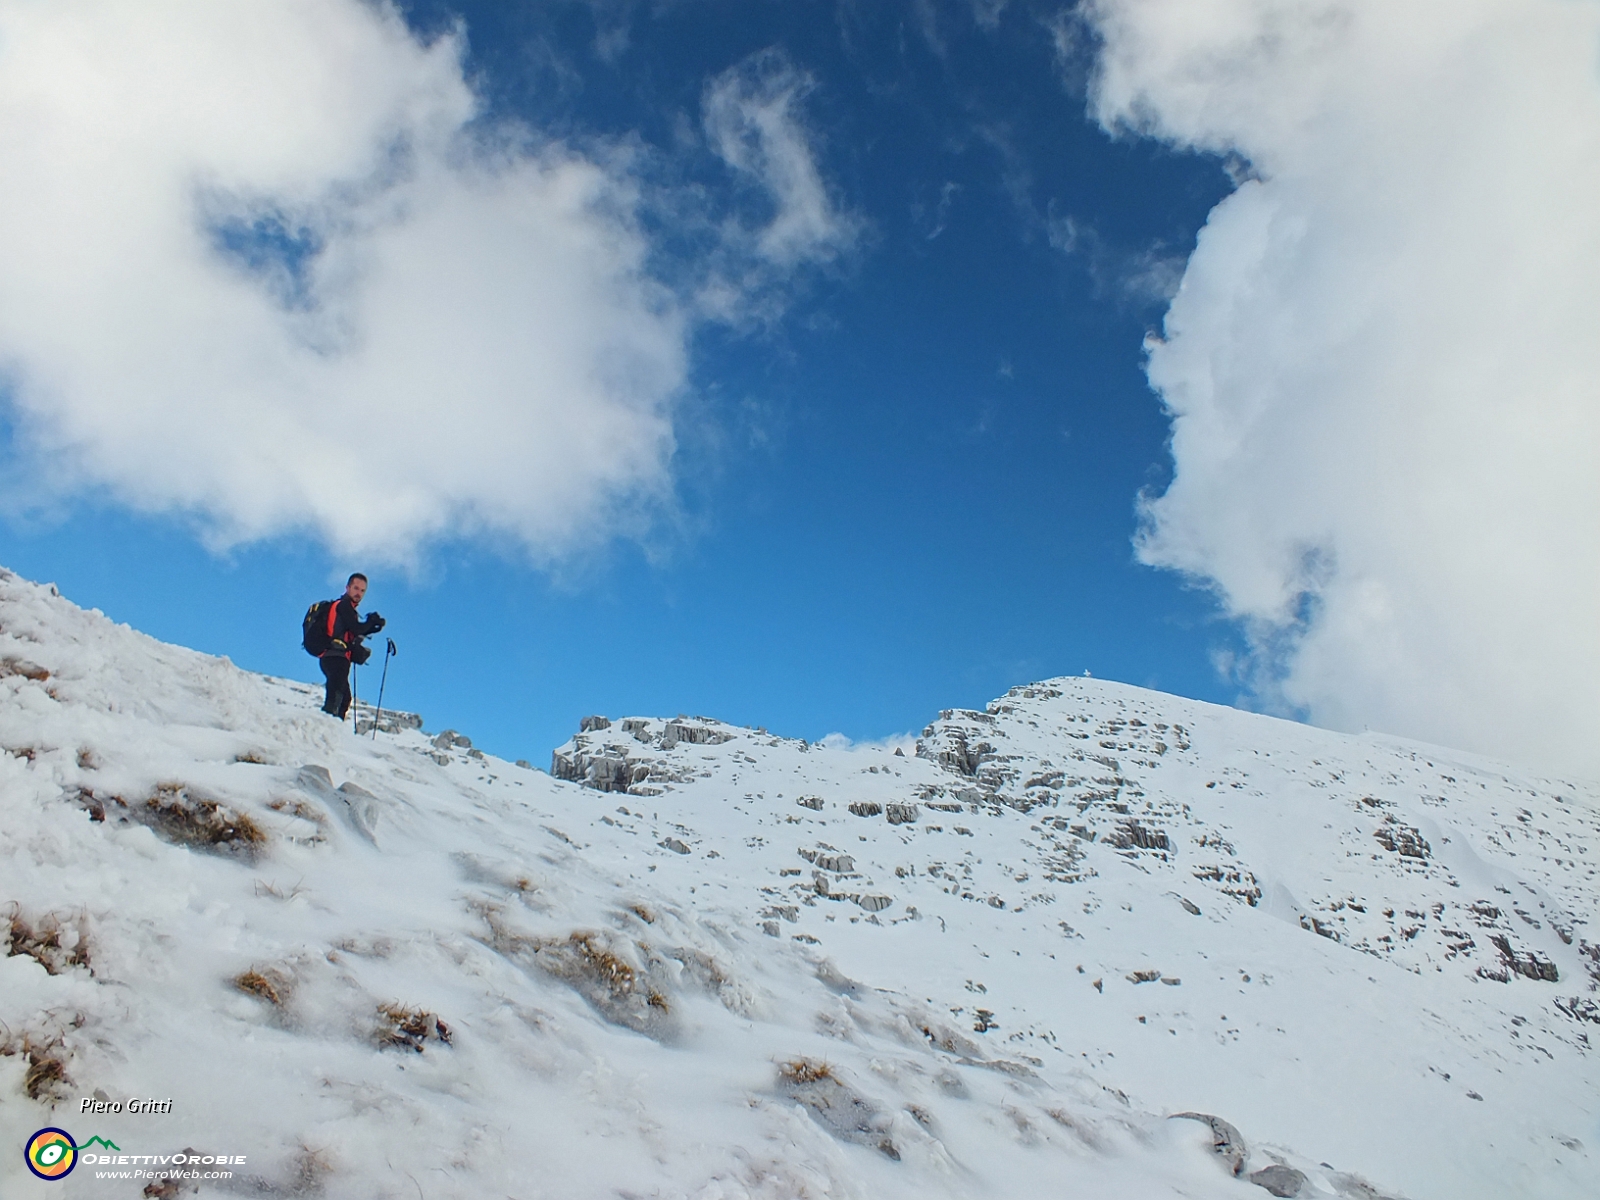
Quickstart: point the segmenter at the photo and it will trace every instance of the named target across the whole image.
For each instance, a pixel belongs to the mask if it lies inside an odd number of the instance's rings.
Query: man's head
[[[367,589],[368,581],[366,576],[358,572],[351,575],[347,582],[346,596],[353,605],[359,606]]]

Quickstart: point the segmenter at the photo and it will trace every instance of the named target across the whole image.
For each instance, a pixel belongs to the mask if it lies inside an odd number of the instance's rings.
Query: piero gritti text
[[[124,1101],[91,1097],[83,1097],[80,1104],[80,1114],[171,1114],[173,1105],[173,1099],[131,1098]]]

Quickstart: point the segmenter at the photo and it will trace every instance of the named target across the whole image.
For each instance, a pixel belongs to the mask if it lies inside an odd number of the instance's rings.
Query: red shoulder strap
[[[339,600],[336,599],[329,604],[327,626],[327,633],[330,640],[334,638],[334,634],[336,617]]]

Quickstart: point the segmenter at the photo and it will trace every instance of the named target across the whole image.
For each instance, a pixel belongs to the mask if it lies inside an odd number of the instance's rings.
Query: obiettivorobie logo
[[[77,1164],[80,1150],[87,1150],[97,1145],[119,1152],[121,1148],[97,1135],[81,1146],[76,1145],[68,1132],[58,1128],[44,1128],[33,1134],[26,1144],[25,1153],[27,1164],[34,1175],[44,1180],[59,1180],[70,1174]]]
[[[145,1154],[124,1154],[116,1143],[97,1136],[80,1145],[75,1143],[71,1134],[61,1128],[49,1127],[36,1131],[28,1140],[23,1151],[28,1167],[36,1177],[46,1180],[64,1179],[80,1162],[97,1167],[136,1167],[145,1169],[110,1174],[97,1170],[97,1177],[210,1179],[232,1177],[232,1171],[216,1170],[203,1171],[198,1168],[241,1166],[248,1160],[246,1155],[199,1154],[191,1150],[167,1155]],[[90,1153],[97,1145],[103,1152]]]

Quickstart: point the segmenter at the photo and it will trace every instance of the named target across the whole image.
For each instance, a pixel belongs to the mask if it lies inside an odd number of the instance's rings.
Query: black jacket
[[[360,645],[362,638],[382,627],[375,614],[364,621],[348,596],[341,596],[334,605],[330,647],[321,657],[338,657],[350,659],[353,648]]]

